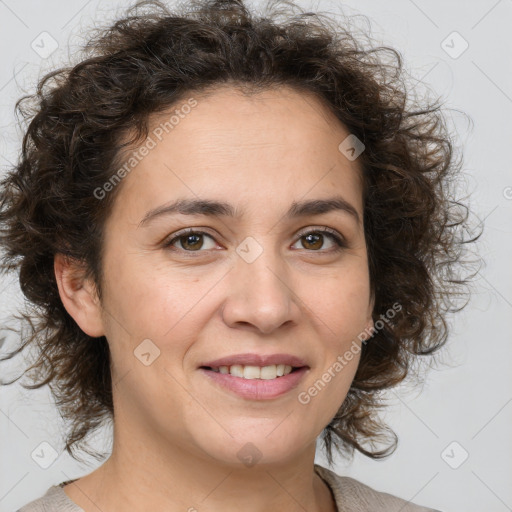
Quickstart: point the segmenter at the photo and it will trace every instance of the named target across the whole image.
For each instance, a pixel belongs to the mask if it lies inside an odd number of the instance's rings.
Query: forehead
[[[123,200],[121,206],[136,208],[141,212],[155,206],[155,202],[166,202],[176,197],[214,197],[225,200],[252,203],[268,202],[269,197],[288,202],[290,198],[302,198],[309,194],[333,195],[334,189],[345,194],[360,211],[362,204],[362,175],[357,162],[350,161],[339,151],[338,146],[350,133],[319,99],[312,94],[285,87],[270,89],[248,94],[230,87],[221,87],[210,91],[186,95],[165,112],[150,117],[148,140],[152,141],[150,150],[123,180]]]
[[[275,87],[256,91],[249,91],[231,86],[216,86],[216,87],[195,93],[191,92],[171,107],[165,113],[153,115],[150,120],[150,130],[163,132],[163,138],[170,133],[182,132],[183,137],[192,136],[191,143],[200,137],[223,143],[235,151],[237,142],[243,143],[244,150],[250,148],[252,140],[255,151],[262,142],[277,146],[301,140],[306,143],[305,147],[295,147],[296,151],[330,145],[341,136],[346,137],[349,133],[328,107],[326,101],[309,91],[298,90],[288,86]],[[196,105],[185,112],[185,106],[193,99]],[[169,126],[172,117],[174,126]]]

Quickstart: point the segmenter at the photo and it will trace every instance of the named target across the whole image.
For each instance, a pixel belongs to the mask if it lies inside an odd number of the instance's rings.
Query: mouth
[[[289,374],[306,367],[300,366],[294,366],[282,364],[262,366],[246,365],[235,364],[230,366],[226,365],[216,366],[218,367],[206,366],[201,366],[200,369],[206,370],[225,375],[230,375],[234,377],[250,380],[258,379],[259,380],[272,380],[281,378]]]
[[[288,365],[269,365],[261,367],[248,365],[223,365],[218,367],[212,366],[202,366],[197,369],[207,378],[207,382],[213,386],[216,390],[248,400],[257,401],[276,399],[283,396],[289,395],[291,391],[299,385],[309,371],[309,366],[295,367]]]

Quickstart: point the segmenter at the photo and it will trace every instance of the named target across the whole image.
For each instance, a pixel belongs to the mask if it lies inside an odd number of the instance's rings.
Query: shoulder
[[[340,476],[328,469],[315,464],[315,470],[320,477],[329,485],[334,495],[339,512],[361,512],[369,510],[389,511],[412,512],[441,512],[439,511],[412,503],[406,500],[387,493],[378,491],[359,481],[350,477]]]
[[[69,482],[64,482],[60,484],[50,487],[43,496],[34,500],[19,508],[16,512],[84,512],[82,508],[77,505],[67,496],[62,487],[64,485]]]

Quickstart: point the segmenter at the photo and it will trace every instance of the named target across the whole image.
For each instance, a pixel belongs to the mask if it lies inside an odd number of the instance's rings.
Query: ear
[[[104,335],[104,329],[102,315],[102,309],[96,292],[96,288],[90,279],[84,280],[84,267],[75,260],[69,258],[60,253],[55,255],[54,260],[54,270],[61,300],[66,310],[84,332],[91,337],[99,337]]]

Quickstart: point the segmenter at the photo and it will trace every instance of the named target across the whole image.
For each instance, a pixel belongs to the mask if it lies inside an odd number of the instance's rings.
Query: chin
[[[203,436],[196,440],[202,449],[221,464],[229,465],[240,469],[242,464],[249,468],[258,465],[278,465],[292,460],[308,446],[315,442],[305,435],[301,435],[297,429],[286,428],[281,422],[286,415],[278,421],[264,422],[258,421],[256,425],[234,428],[225,425],[226,429],[233,437],[226,433],[218,439],[207,439]]]

